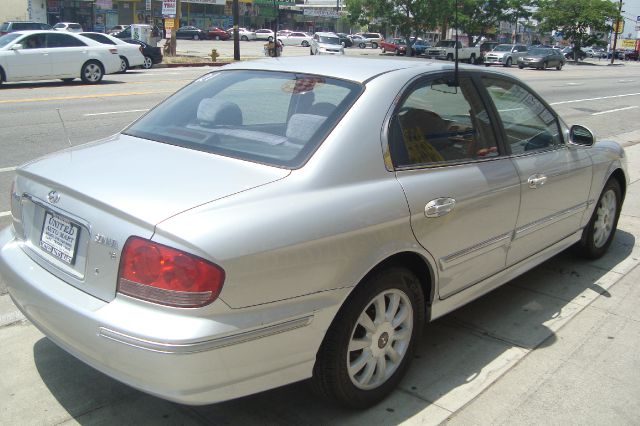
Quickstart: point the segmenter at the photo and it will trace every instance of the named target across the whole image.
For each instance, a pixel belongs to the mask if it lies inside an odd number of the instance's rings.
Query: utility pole
[[[172,28],[170,42],[170,56],[176,56],[177,44],[176,34],[177,30],[180,26],[181,12],[181,0],[176,0],[176,13],[174,23],[174,27]]]
[[[615,54],[617,43],[618,30],[620,29],[620,24],[623,23],[621,14],[622,10],[622,0],[619,0],[619,6],[618,15],[614,29],[614,39],[612,51],[611,64],[615,63],[614,62]]]
[[[233,0],[232,4],[233,24],[233,31],[234,53],[234,61],[240,61],[240,55],[239,32],[239,0]]]

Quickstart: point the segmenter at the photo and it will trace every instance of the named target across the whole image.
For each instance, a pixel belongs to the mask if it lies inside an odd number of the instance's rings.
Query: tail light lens
[[[123,248],[118,279],[118,292],[133,297],[151,302],[174,307],[189,308],[201,307],[211,303],[216,300],[223,286],[226,273],[220,267],[206,260],[185,252],[162,245],[139,237],[130,237]]]

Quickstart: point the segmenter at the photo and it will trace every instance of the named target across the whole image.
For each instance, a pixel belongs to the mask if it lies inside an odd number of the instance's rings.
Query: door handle
[[[456,202],[455,199],[447,197],[443,197],[432,200],[426,204],[425,209],[425,216],[429,218],[434,218],[443,216],[447,214],[453,210]]]
[[[530,189],[535,189],[542,186],[546,183],[547,179],[546,175],[540,174],[534,174],[529,177],[527,182]]]

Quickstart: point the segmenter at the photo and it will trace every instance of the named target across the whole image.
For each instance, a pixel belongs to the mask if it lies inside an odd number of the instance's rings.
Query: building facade
[[[0,0],[2,4],[0,7],[0,22],[11,21],[26,21],[47,22],[46,9],[46,0]]]

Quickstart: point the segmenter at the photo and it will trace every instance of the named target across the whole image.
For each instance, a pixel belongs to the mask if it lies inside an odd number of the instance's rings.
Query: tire
[[[558,71],[562,70],[563,64],[560,62],[556,67],[556,68]]]
[[[372,42],[372,47],[373,49],[377,49],[379,47],[378,43],[374,42]]]
[[[153,62],[151,58],[149,56],[145,56],[144,58],[144,62],[142,66],[145,69],[151,69],[153,66]]]
[[[198,34],[194,34],[193,39],[194,40],[200,40],[200,38]]]
[[[301,43],[302,46],[305,47],[309,47],[309,42],[305,40],[304,39]]]
[[[454,61],[454,58],[453,54],[448,54],[446,58],[448,62],[449,61]]]
[[[359,48],[363,49],[366,48],[366,44],[362,42],[358,44]]]
[[[506,62],[504,66],[507,67],[511,67],[512,63],[512,59],[513,58],[509,57]]]
[[[373,273],[358,286],[343,305],[326,334],[316,358],[311,383],[314,390],[323,397],[344,406],[354,408],[365,408],[377,403],[393,391],[407,370],[412,358],[416,341],[421,335],[425,309],[422,289],[416,276],[405,268],[393,266]],[[377,308],[381,301],[384,305],[385,313]],[[394,316],[389,320],[386,315],[388,309]],[[392,325],[393,320],[400,322],[396,326]]]
[[[313,56],[314,54],[313,50],[314,49],[310,48],[310,55]]]
[[[476,59],[475,54],[471,54],[470,59],[469,57],[469,62],[472,66],[473,65],[476,63]]]
[[[488,67],[491,65],[489,63],[485,63],[485,66]]]
[[[398,56],[400,56],[400,52],[397,48],[395,51],[395,55]]]
[[[268,42],[272,42],[273,41],[273,37],[269,36],[267,40]]]
[[[129,65],[128,61],[125,56],[120,56],[120,58],[121,64],[118,73],[126,73],[127,69],[128,71]]]
[[[519,70],[520,69],[524,69],[524,65],[518,65]]]
[[[543,62],[542,67],[543,70],[546,70],[548,68],[548,64],[547,62]]]
[[[589,222],[583,232],[581,240],[575,246],[577,253],[583,257],[590,259],[596,259],[602,257],[606,252],[614,237],[620,213],[622,201],[622,194],[620,185],[615,178],[610,178],[605,185],[596,205],[595,209]]]
[[[243,41],[248,41],[248,37],[246,36],[241,36],[240,40],[241,39]]]
[[[87,61],[82,67],[80,76],[83,83],[88,84],[96,84],[100,82],[104,76],[104,69],[100,63],[96,61]]]

